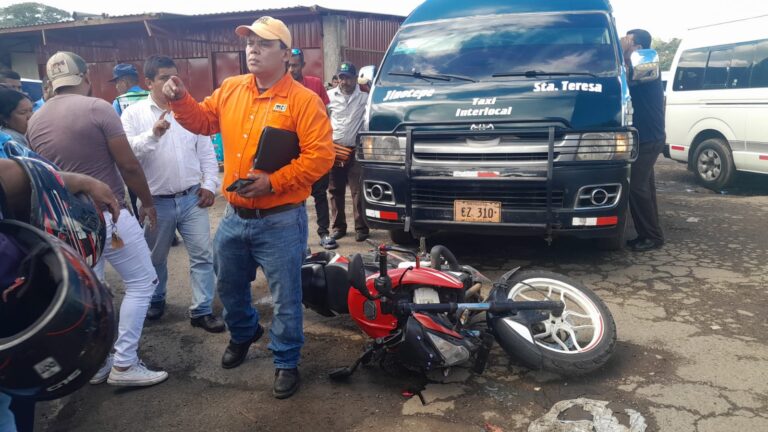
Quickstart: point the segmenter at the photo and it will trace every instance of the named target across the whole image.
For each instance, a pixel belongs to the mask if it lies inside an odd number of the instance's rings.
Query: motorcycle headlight
[[[602,132],[598,133],[588,133],[582,134],[579,143],[579,147],[576,156],[576,160],[589,161],[626,160],[630,159],[633,146],[633,138],[631,134],[624,132]]]
[[[403,163],[405,159],[406,138],[395,136],[380,136],[369,135],[361,137],[362,159],[369,161],[392,162],[399,162]]]
[[[452,366],[467,361],[470,356],[469,352],[464,346],[456,345],[432,333],[427,333],[434,346],[439,351],[445,362],[446,366]]]

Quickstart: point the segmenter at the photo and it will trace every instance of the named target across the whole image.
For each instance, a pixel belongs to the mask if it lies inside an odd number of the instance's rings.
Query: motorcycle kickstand
[[[370,361],[373,354],[382,346],[378,344],[374,344],[367,349],[351,366],[343,367],[335,369],[329,372],[329,377],[334,380],[340,380],[345,379],[352,375],[356,370],[361,363]]]
[[[422,406],[426,406],[427,404],[422,392],[426,389],[426,385],[419,386],[413,386],[406,389],[401,392],[402,396],[408,399],[412,398],[413,396],[417,396],[422,404]]]

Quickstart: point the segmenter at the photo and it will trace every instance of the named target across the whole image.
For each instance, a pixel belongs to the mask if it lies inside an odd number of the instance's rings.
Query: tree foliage
[[[664,41],[654,37],[652,44],[652,48],[656,50],[659,56],[660,65],[661,71],[666,71],[670,70],[673,59],[681,40],[677,38],[674,38],[669,41]]]
[[[58,22],[71,20],[73,16],[69,12],[40,3],[30,2],[12,4],[6,7],[0,8],[0,28],[20,26],[27,26]]]

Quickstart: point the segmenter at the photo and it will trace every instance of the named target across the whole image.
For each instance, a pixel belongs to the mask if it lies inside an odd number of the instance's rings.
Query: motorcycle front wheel
[[[499,285],[491,294],[490,300],[497,301],[510,300],[518,302],[529,301],[562,301],[566,306],[560,318],[544,311],[546,319],[538,312],[523,312],[510,316],[500,316],[488,315],[488,322],[498,342],[507,353],[529,368],[546,370],[565,375],[582,375],[602,367],[608,360],[615,346],[617,336],[615,322],[605,303],[591,290],[579,282],[560,274],[545,271],[529,270],[515,273],[505,285]]]

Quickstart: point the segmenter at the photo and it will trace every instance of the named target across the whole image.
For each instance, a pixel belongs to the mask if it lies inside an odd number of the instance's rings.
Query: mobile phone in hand
[[[226,190],[228,192],[233,192],[237,191],[241,188],[246,186],[254,182],[254,180],[250,179],[238,179],[227,187]]]

